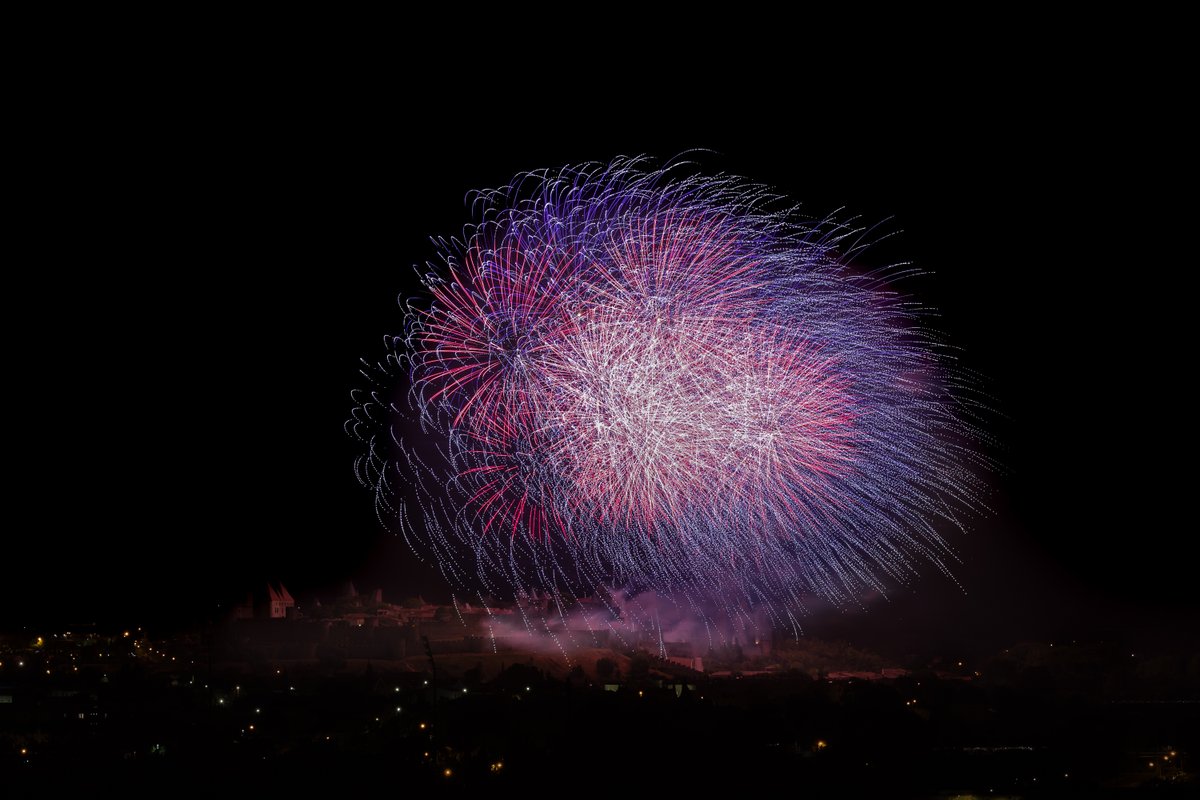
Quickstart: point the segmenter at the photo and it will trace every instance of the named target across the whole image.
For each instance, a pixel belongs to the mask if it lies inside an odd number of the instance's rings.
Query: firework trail
[[[400,530],[417,553],[434,560],[450,583],[484,598],[547,592],[565,608],[572,600],[618,587],[663,593],[705,615],[715,606],[732,615],[764,609],[774,624],[792,624],[813,596],[841,605],[913,578],[922,563],[944,570],[952,555],[939,531],[979,507],[980,441],[947,356],[920,323],[920,312],[887,286],[899,272],[862,274],[845,265],[862,230],[833,220],[803,221],[762,188],[737,179],[650,169],[639,159],[625,161],[522,175],[511,186],[475,196],[476,223],[458,240],[438,242],[442,262],[422,277],[428,296],[408,307],[405,336],[388,339],[388,359],[363,370],[372,386],[358,393],[349,429],[366,447],[356,466],[384,524]]]

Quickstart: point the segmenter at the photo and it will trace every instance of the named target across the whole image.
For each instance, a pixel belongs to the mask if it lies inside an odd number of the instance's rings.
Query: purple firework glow
[[[922,562],[944,570],[951,554],[938,529],[979,506],[979,432],[965,422],[963,402],[948,391],[953,375],[915,308],[887,286],[897,272],[862,274],[845,266],[860,230],[832,220],[802,222],[761,187],[736,179],[647,169],[639,159],[522,175],[508,188],[478,194],[477,221],[460,240],[439,243],[443,263],[422,277],[429,296],[408,308],[406,337],[388,338],[389,358],[363,371],[373,386],[358,394],[349,428],[368,448],[356,465],[360,480],[374,492],[381,521],[400,530],[417,553],[434,559],[450,583],[481,598],[547,591],[566,609],[574,598],[606,594],[614,587],[667,594],[707,617],[714,605],[732,616],[760,608],[776,624],[792,624],[812,596],[841,605],[911,579]]]

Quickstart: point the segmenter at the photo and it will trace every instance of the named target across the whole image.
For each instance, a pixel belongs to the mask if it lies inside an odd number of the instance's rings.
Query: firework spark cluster
[[[419,555],[434,559],[449,581],[482,597],[545,591],[567,606],[572,599],[617,590],[660,592],[707,614],[715,606],[733,614],[757,607],[777,624],[792,623],[813,596],[842,605],[912,578],[922,563],[944,570],[951,554],[940,532],[979,504],[978,433],[968,424],[949,359],[921,323],[922,313],[891,288],[900,270],[866,273],[849,268],[861,231],[833,220],[804,221],[761,187],[732,178],[649,168],[637,159],[523,175],[510,186],[475,196],[476,221],[460,240],[438,242],[441,261],[422,276],[427,295],[409,304],[404,337],[389,338],[389,358],[364,370],[372,385],[358,394],[349,428],[367,447],[356,468],[386,525],[399,528]]]

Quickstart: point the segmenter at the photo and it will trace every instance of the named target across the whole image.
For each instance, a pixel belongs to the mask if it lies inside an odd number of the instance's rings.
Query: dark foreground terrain
[[[168,793],[179,787],[300,787],[331,781],[351,793],[382,786],[391,792],[438,790],[538,791],[541,796],[794,792],[803,797],[1061,797],[1194,796],[1200,744],[1200,702],[1195,657],[1141,655],[1103,644],[1019,644],[978,663],[835,671],[809,666],[815,648],[826,660],[865,659],[864,654],[800,641],[767,657],[712,653],[710,674],[641,651],[587,650],[572,657],[517,652],[437,654],[373,660],[342,658],[273,661],[249,655],[239,659],[197,636],[157,640],[138,632],[17,634],[4,639],[0,656],[0,772],[6,786],[125,785],[134,795]]]

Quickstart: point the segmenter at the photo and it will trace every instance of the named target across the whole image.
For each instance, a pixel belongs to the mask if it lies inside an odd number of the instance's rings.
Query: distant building
[[[281,582],[276,584],[268,584],[268,617],[274,619],[282,619],[294,614],[295,600]]]
[[[245,620],[254,618],[255,600],[253,593],[248,593],[244,601],[238,604],[233,607],[232,616],[233,620]]]
[[[267,619],[285,619],[295,615],[296,602],[290,593],[281,582],[268,582],[263,589],[248,593],[244,601],[233,606],[231,616],[232,620]]]

